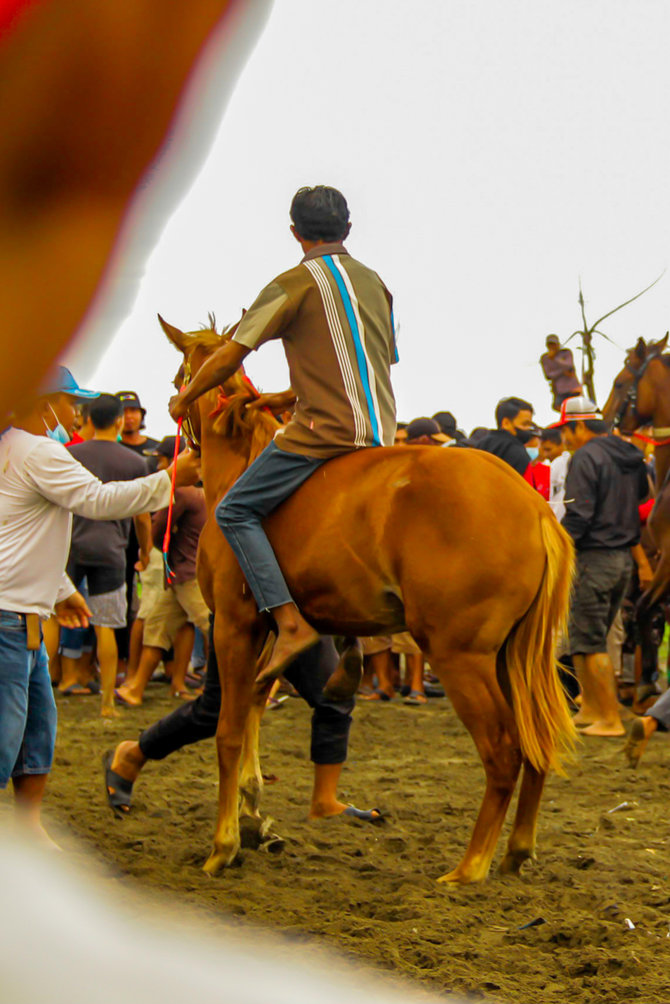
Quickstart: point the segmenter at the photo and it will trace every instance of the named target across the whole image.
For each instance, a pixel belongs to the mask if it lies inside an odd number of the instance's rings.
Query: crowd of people
[[[668,701],[648,708],[659,695],[657,656],[640,669],[636,600],[650,581],[655,548],[643,535],[655,491],[653,461],[636,438],[611,434],[595,404],[583,396],[570,352],[551,334],[540,363],[551,386],[557,421],[540,429],[531,403],[513,395],[500,400],[494,410],[495,428],[477,427],[467,437],[449,410],[396,423],[388,368],[397,360],[390,295],[377,275],[349,257],[342,244],[349,231],[348,210],[340,192],[320,188],[300,190],[291,206],[292,230],[305,255],[300,265],[265,288],[234,333],[171,404],[172,418],[182,417],[201,393],[225,381],[267,338],[284,337],[297,404],[277,437],[218,504],[215,517],[239,561],[260,609],[272,612],[278,631],[264,673],[277,681],[267,705],[281,708],[277,686],[295,691],[314,708],[311,751],[315,778],[310,813],[315,818],[345,813],[376,823],[380,812],[345,805],[336,797],[355,698],[387,704],[397,696],[417,709],[444,692],[411,634],[364,638],[341,653],[330,638],[319,637],[294,604],[262,526],[262,520],[330,457],[355,449],[382,446],[486,451],[508,465],[545,499],[575,545],[577,570],[567,631],[558,642],[566,690],[575,707],[575,722],[586,736],[623,736],[622,706],[627,702],[644,715],[635,721],[626,750],[636,764],[652,732],[670,727]],[[165,679],[178,705],[173,712],[109,754],[105,767],[109,805],[120,814],[130,810],[133,785],[145,763],[215,733],[221,698],[209,613],[198,584],[195,558],[207,514],[196,454],[173,435],[157,440],[145,434],[146,413],[136,392],[100,393],[80,388],[69,371],[60,366],[38,395],[16,411],[0,438],[0,690],[0,787],[13,780],[17,807],[35,830],[55,744],[56,712],[53,688],[65,699],[99,697],[102,716],[141,705],[150,679]],[[346,320],[354,336],[350,348],[332,336],[336,291],[342,299],[339,331]],[[338,667],[356,686],[329,698],[326,684]],[[353,374],[366,350],[370,356],[359,387]],[[328,379],[315,377],[330,365]]]

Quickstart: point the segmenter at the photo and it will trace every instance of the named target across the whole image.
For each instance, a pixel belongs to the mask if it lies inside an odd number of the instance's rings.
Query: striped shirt
[[[276,445],[286,451],[323,459],[363,447],[392,445],[396,428],[395,403],[390,377],[390,367],[397,359],[391,295],[377,274],[350,256],[341,244],[322,244],[309,251],[298,266],[284,273],[263,289],[241,321],[232,339],[251,350],[277,337],[283,341],[293,390],[298,397],[292,421],[277,434]]]

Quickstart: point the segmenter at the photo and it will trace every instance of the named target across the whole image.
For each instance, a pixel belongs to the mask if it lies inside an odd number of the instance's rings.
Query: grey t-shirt
[[[126,550],[132,519],[101,521],[92,520],[79,516],[74,516],[70,560],[78,564],[112,568],[124,568],[126,563]],[[146,461],[120,443],[95,439],[68,447],[73,457],[104,483],[131,480],[148,475]]]

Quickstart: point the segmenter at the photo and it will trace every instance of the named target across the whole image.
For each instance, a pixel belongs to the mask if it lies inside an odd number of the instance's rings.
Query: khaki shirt
[[[323,459],[363,447],[392,445],[396,428],[395,403],[390,377],[390,367],[397,359],[391,295],[376,273],[351,257],[341,244],[324,244],[312,249],[298,266],[277,277],[263,289],[238,326],[232,340],[254,350],[268,340],[280,338],[284,345],[293,391],[298,395],[294,414],[288,425],[277,433],[276,445],[286,451]]]

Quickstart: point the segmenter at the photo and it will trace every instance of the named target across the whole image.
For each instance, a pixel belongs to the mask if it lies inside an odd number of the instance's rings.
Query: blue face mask
[[[532,461],[537,459],[539,455],[539,447],[526,447],[526,450],[529,456]]]
[[[52,406],[49,404],[50,409],[57,423],[53,430],[48,427],[45,420],[44,421],[47,436],[53,440],[62,444],[63,445],[67,444],[71,438],[62,424],[59,420]]]

